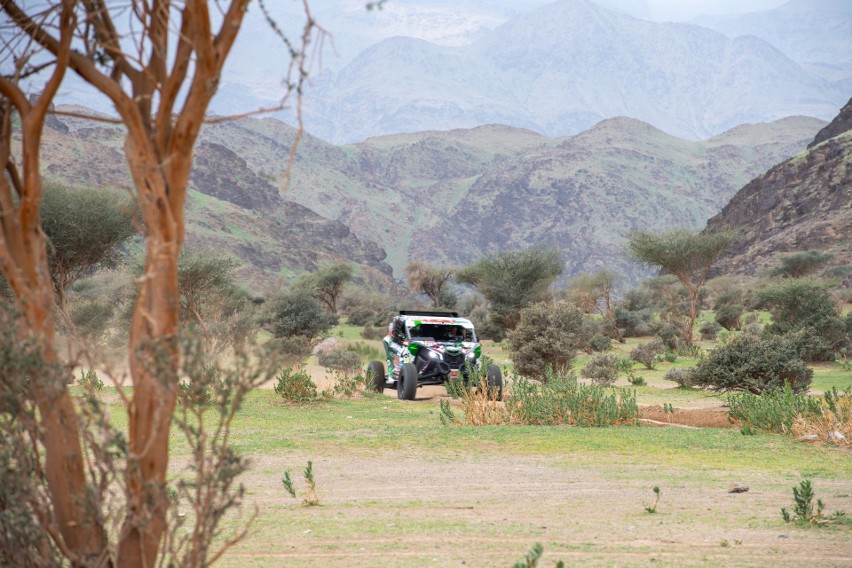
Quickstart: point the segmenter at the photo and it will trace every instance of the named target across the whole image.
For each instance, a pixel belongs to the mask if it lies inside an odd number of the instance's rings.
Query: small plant
[[[723,328],[718,322],[714,321],[703,323],[699,329],[699,331],[702,340],[715,340],[718,332],[720,332]]]
[[[842,347],[839,351],[834,354],[834,361],[844,370],[848,371],[852,371],[852,361],[849,360],[848,355],[848,350],[846,347]]]
[[[667,417],[668,422],[671,423],[672,417],[674,413],[674,408],[672,404],[670,403],[664,403],[663,406],[663,410]]]
[[[357,394],[367,392],[369,383],[367,376],[359,373],[352,375],[339,371],[334,372],[335,379],[333,388],[329,391],[327,390],[323,391],[322,395],[327,398],[337,397],[340,398],[351,398]]]
[[[310,506],[316,506],[320,504],[316,489],[316,482],[313,474],[312,461],[309,460],[304,470],[303,475],[306,486],[306,493],[302,500],[302,505],[307,507]],[[282,479],[282,484],[287,492],[292,498],[297,499],[297,493],[290,475],[289,471],[285,471],[284,475]]]
[[[852,432],[852,394],[848,391],[841,393],[834,389],[825,392],[822,399],[802,394],[795,394],[788,385],[782,389],[760,395],[745,393],[730,396],[726,399],[730,407],[730,418],[741,423],[741,430],[745,435],[760,432],[795,434],[801,436],[806,434],[829,435],[841,439]]]
[[[534,568],[538,567],[544,551],[543,547],[540,543],[536,543],[527,553],[523,559],[514,564],[513,568]],[[556,563],[555,568],[564,568],[564,562],[560,560]]]
[[[645,507],[645,511],[650,514],[655,514],[657,511],[657,506],[659,502],[660,498],[660,490],[659,486],[653,486],[653,490],[655,497],[653,504]]]
[[[98,377],[97,372],[93,370],[81,371],[81,377],[79,382],[82,387],[88,391],[102,391],[104,387],[103,381]]]
[[[672,351],[668,351],[663,354],[663,358],[666,362],[673,363],[677,360],[677,354]]]
[[[620,366],[619,358],[612,354],[602,353],[593,356],[589,362],[581,370],[581,376],[591,379],[596,384],[610,386],[616,381]]]
[[[637,362],[629,358],[622,358],[619,362],[618,371],[624,373],[629,383],[634,386],[642,386],[646,385],[644,378],[635,374],[633,367]]]
[[[630,358],[643,364],[648,370],[653,370],[657,362],[657,356],[665,352],[665,347],[663,341],[659,338],[655,338],[650,341],[634,348],[630,353]]]
[[[320,365],[327,369],[338,371],[348,374],[353,372],[361,366],[362,359],[358,352],[347,349],[335,349],[333,350],[322,350],[317,353],[317,360]]]
[[[664,376],[664,380],[672,381],[678,384],[680,388],[688,388],[692,386],[692,374],[691,369],[685,368],[670,368]]]
[[[605,352],[611,350],[612,346],[612,339],[605,335],[598,333],[591,338],[589,345],[593,351],[598,352]]]
[[[294,403],[304,403],[317,399],[317,388],[310,375],[303,369],[295,370],[291,368],[285,368],[277,378],[277,382],[274,387],[274,391],[286,401]]]
[[[828,516],[822,515],[825,506],[821,499],[816,499],[816,510],[814,510],[814,502],[815,494],[810,480],[806,479],[801,481],[798,487],[793,487],[794,506],[792,516],[786,508],[781,507],[781,514],[784,521],[788,523],[794,523],[800,526],[804,525],[821,526],[833,524],[852,524],[852,519],[848,519],[843,511],[838,511]]]

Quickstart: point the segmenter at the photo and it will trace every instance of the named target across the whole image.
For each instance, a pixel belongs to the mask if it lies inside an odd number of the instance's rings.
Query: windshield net
[[[457,325],[427,324],[421,324],[410,328],[410,336],[412,340],[433,340],[437,342],[470,342],[474,341],[473,330]]]

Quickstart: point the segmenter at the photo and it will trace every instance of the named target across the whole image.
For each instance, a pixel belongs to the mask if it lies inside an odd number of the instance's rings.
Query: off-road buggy
[[[387,367],[380,361],[371,361],[367,368],[367,376],[371,379],[374,390],[381,392],[386,388],[396,388],[398,399],[413,400],[419,385],[444,385],[451,380],[461,380],[465,385],[476,386],[482,373],[481,345],[477,339],[473,324],[467,319],[461,318],[454,312],[401,311],[390,324],[383,342],[387,358]],[[487,387],[498,400],[502,399],[502,376],[499,366],[489,364],[485,370]]]

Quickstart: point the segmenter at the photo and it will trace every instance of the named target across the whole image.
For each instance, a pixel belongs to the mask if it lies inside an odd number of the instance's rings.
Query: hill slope
[[[802,149],[826,123],[812,118],[792,117],[768,124],[743,125],[708,140],[695,142],[672,137],[640,121],[624,118],[610,119],[575,137],[548,138],[532,131],[498,125],[442,132],[425,132],[372,138],[359,144],[335,146],[307,134],[300,144],[286,192],[279,191],[295,130],[274,119],[249,119],[204,126],[195,155],[188,207],[188,243],[217,248],[245,261],[250,279],[261,284],[311,269],[324,260],[346,260],[357,264],[362,277],[387,285],[411,259],[458,264],[472,262],[486,251],[546,245],[558,247],[569,264],[566,276],[607,266],[636,277],[639,269],[624,258],[621,251],[626,232],[632,229],[662,229],[677,226],[701,226],[747,180]],[[64,118],[45,134],[46,175],[78,183],[127,186],[128,179],[121,149],[122,132],[117,128]]]
[[[774,167],[742,188],[723,209],[720,213],[708,221],[706,231],[714,232],[726,227],[738,228],[741,234],[717,264],[717,274],[754,274],[779,264],[781,255],[813,249],[830,250],[836,255],[833,264],[852,264],[852,99],[835,120],[820,133],[808,150]],[[832,137],[825,139],[825,133],[833,133]]]

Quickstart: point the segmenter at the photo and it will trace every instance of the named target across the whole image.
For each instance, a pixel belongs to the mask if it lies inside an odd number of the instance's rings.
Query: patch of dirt
[[[732,428],[736,426],[730,422],[728,410],[723,407],[696,409],[681,409],[675,408],[673,413],[666,413],[661,406],[642,406],[640,410],[640,419],[652,422],[641,422],[648,425],[659,426],[677,425],[704,428]]]

